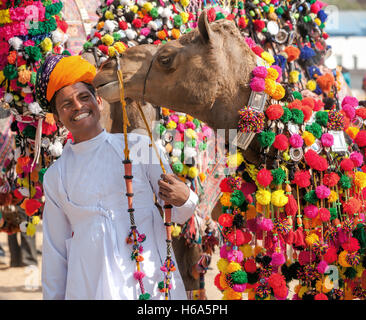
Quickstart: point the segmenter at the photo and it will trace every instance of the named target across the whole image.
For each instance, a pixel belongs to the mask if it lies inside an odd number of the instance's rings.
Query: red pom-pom
[[[359,147],[365,147],[366,145],[366,130],[360,130],[356,136],[354,141],[358,146]]]
[[[94,37],[96,37],[100,39],[101,39],[102,35],[100,34],[102,33],[96,32],[94,33]]]
[[[273,146],[277,149],[281,151],[286,151],[289,146],[289,141],[287,137],[283,134],[278,134],[280,135],[276,135],[275,140],[273,144]]]
[[[247,232],[243,232],[244,241],[244,245],[245,244],[249,243],[252,239],[252,236],[250,232],[246,231]]]
[[[294,183],[300,187],[301,188],[305,188],[309,186],[310,186],[310,174],[308,170],[303,170],[301,171],[296,171],[292,183]]]
[[[288,196],[288,202],[285,206],[285,211],[287,216],[295,216],[298,210],[298,207],[297,202],[293,195],[291,194],[289,195]]]
[[[257,175],[257,181],[261,186],[266,187],[272,182],[273,178],[271,171],[268,170],[264,168],[260,170]]]
[[[286,298],[288,294],[288,290],[287,286],[283,285],[283,286],[275,288],[273,288],[273,293],[274,291],[275,298],[280,299],[284,299]]]
[[[358,199],[351,197],[348,201],[343,204],[343,212],[348,214],[351,218],[352,217],[354,213],[358,213],[360,211],[362,204]]]
[[[132,21],[132,25],[136,28],[141,28],[142,24],[142,23],[141,19],[135,19]]]
[[[265,51],[259,46],[254,46],[252,49],[252,50],[256,55],[261,56],[261,53]]]
[[[228,241],[237,246],[243,245],[245,242],[244,234],[241,230],[237,230],[235,231],[231,231],[233,232],[229,233],[227,237]]]
[[[340,178],[337,173],[333,172],[324,175],[323,182],[325,186],[331,187],[336,186],[340,179]]]
[[[352,237],[348,240],[348,241],[342,244],[343,249],[349,252],[350,253],[358,251],[360,248],[359,242],[356,238]]]
[[[232,20],[230,21],[234,20],[235,16],[234,14],[230,14],[227,16],[226,17],[227,20]]]
[[[122,30],[126,30],[128,27],[128,25],[126,21],[119,21],[119,28]]]
[[[284,277],[284,276],[278,273],[272,273],[268,279],[268,284],[271,288],[276,289],[274,288],[279,288],[285,286],[286,284]]]
[[[320,294],[316,294],[314,298],[314,300],[328,300],[328,297],[323,293],[318,293]]]
[[[329,221],[330,217],[330,213],[328,209],[326,208],[320,208],[319,211],[319,216],[322,222],[326,222]]]
[[[253,273],[256,272],[257,269],[256,264],[254,260],[255,259],[249,259],[245,262],[244,266],[244,270],[249,273]]]
[[[228,178],[224,178],[220,183],[219,187],[220,187],[221,192],[233,192],[232,188],[231,187],[228,182]]]
[[[247,23],[244,17],[240,17],[238,23],[239,28],[245,29],[247,25]]]
[[[100,45],[98,46],[99,50],[101,50],[104,54],[108,55],[109,50],[108,52],[108,46],[104,45]]]
[[[287,107],[290,109],[297,109],[301,110],[302,108],[302,104],[300,100],[299,99],[295,99],[293,102],[289,103]]]
[[[265,22],[262,20],[255,20],[253,21],[255,29],[257,32],[261,32],[265,27]]]
[[[310,149],[305,153],[304,157],[306,163],[312,168],[319,171],[323,171],[327,170],[328,166],[328,163],[326,159],[318,155],[314,150]]]
[[[233,223],[233,216],[229,214],[221,214],[218,219],[219,224],[224,227],[231,227]]]
[[[319,111],[323,109],[325,104],[324,104],[322,100],[316,100],[314,106],[313,111]]]
[[[313,110],[315,106],[315,102],[313,98],[310,97],[306,97],[302,99],[301,102],[303,106],[307,106],[311,108],[311,110]]]
[[[313,110],[308,106],[307,105],[303,105],[301,109],[304,115],[304,121],[307,122],[311,118]]]
[[[340,165],[342,169],[342,170],[347,171],[352,171],[354,168],[355,167],[353,161],[350,159],[343,159],[340,164]]]
[[[366,108],[364,107],[360,107],[362,108],[356,109],[356,115],[362,118],[362,119],[366,119]]]
[[[211,22],[215,21],[216,17],[216,12],[214,8],[210,8],[212,9],[208,10],[207,15],[208,21]]]
[[[332,247],[329,247],[327,251],[323,257],[325,261],[329,264],[333,263],[333,262],[337,261],[338,257],[337,256],[337,251],[335,247],[331,246]]]
[[[220,283],[220,280],[221,272],[215,276],[214,281],[214,285],[221,291],[225,290],[221,287]]]
[[[268,119],[272,120],[276,120],[281,118],[284,113],[283,107],[281,105],[277,104],[272,104],[274,105],[270,105],[265,112]]]

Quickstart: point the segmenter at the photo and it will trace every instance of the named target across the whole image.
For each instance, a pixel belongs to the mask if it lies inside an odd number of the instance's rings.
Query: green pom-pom
[[[354,279],[356,277],[357,273],[357,272],[354,268],[350,267],[348,267],[346,271],[344,273],[345,277],[349,279]]]
[[[157,8],[156,9],[155,7],[151,9],[150,12],[151,17],[155,19],[156,18],[160,15],[159,14]]]
[[[342,175],[339,182],[341,187],[344,189],[350,189],[352,184],[351,183],[351,178],[346,175]]]
[[[242,191],[240,190],[235,190],[231,195],[230,202],[235,206],[240,207],[244,202],[245,201],[245,197]]]
[[[281,7],[278,7],[275,11],[277,15],[283,15],[284,11],[285,10]]]
[[[60,0],[59,2],[56,2],[50,5],[46,6],[46,11],[45,15],[46,19],[48,19],[55,15],[56,15],[61,11],[63,7],[63,4]]]
[[[196,139],[191,139],[187,141],[186,145],[189,147],[194,147],[192,148],[196,147],[197,142]]]
[[[215,20],[225,19],[225,16],[222,12],[218,12],[217,11]]]
[[[200,121],[196,118],[195,119],[194,118],[192,122],[195,124],[195,125],[197,129],[200,125]]]
[[[262,132],[258,134],[258,139],[261,146],[262,147],[267,148],[265,147],[270,147],[273,143],[275,139],[275,133],[271,131],[262,131]]]
[[[331,221],[337,218],[337,209],[335,208],[329,208],[330,214],[331,215],[330,220]]]
[[[234,284],[243,284],[248,282],[248,280],[247,273],[245,271],[239,270],[232,273],[231,274],[232,279]]]
[[[207,148],[207,143],[203,142],[202,141],[199,145],[199,150],[202,151],[206,150]]]
[[[318,198],[316,194],[315,190],[310,190],[312,191],[307,192],[304,197],[305,201],[306,201],[314,205],[316,204],[319,199]]]
[[[292,116],[292,113],[290,109],[286,107],[283,107],[284,113],[280,119],[283,123],[287,123],[291,120]]]
[[[264,12],[268,13],[269,11],[269,6],[263,6],[262,8]]]
[[[163,290],[165,286],[164,285],[164,281],[160,281],[158,284],[158,288],[161,290],[162,288]]]
[[[18,75],[17,68],[13,65],[9,64],[5,66],[3,70],[3,73],[6,78],[10,80],[16,79]]]
[[[181,149],[181,151],[184,147],[184,142],[182,141],[177,141],[175,142],[174,143],[174,148],[177,149]]]
[[[31,84],[35,85],[36,83],[36,81],[37,73],[33,71],[31,74],[31,76],[30,80]]]
[[[271,171],[273,178],[273,183],[276,185],[281,185],[284,181],[286,178],[286,174],[284,170],[280,168],[272,170]]]
[[[302,100],[303,98],[300,92],[296,91],[295,90],[292,94],[294,98],[295,99]]]
[[[361,250],[364,251],[366,248],[366,232],[364,224],[360,223],[358,224],[357,224],[356,228],[353,232],[353,237],[355,237],[359,242]]]
[[[175,15],[173,19],[174,19],[174,23],[175,27],[179,28],[183,23],[182,17],[179,15]]]
[[[68,50],[64,50],[62,53],[62,55],[72,56],[71,55],[71,54]]]
[[[306,130],[310,132],[318,139],[320,139],[322,135],[322,127],[317,123],[315,122],[310,125],[306,125]]]
[[[328,116],[329,118],[328,112],[324,111],[318,111],[315,116],[316,120],[316,124],[317,123],[322,126],[326,127],[328,122]]]
[[[291,110],[292,116],[292,120],[293,118],[294,123],[298,124],[302,124],[304,121],[304,115],[302,111],[302,110],[297,109],[293,109]]]
[[[25,137],[27,137],[31,139],[35,139],[36,132],[36,128],[33,126],[29,125],[22,131],[22,135]]]
[[[115,32],[114,31],[113,35],[112,35],[115,41],[119,41],[121,39],[121,35],[119,33]]]
[[[140,300],[149,300],[151,296],[149,293],[143,293],[145,294],[140,294],[139,299]]]
[[[46,168],[42,168],[38,173],[39,180],[42,184],[43,183],[43,179],[44,175],[45,174],[47,170]]]
[[[40,48],[33,46],[29,46],[24,48],[25,51],[32,61],[36,62],[40,60],[42,58],[42,54]]]
[[[172,164],[172,170],[176,173],[178,174],[182,172],[184,167],[184,166],[180,161],[176,161],[176,162]]]
[[[161,124],[158,124],[155,128],[155,132],[160,136],[164,134],[166,132],[166,128]]]
[[[88,49],[93,47],[93,44],[90,42],[88,41],[83,44],[83,48],[85,51],[88,50]]]

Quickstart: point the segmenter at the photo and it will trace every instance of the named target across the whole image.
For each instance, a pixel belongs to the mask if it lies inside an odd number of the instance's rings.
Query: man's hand
[[[173,174],[162,174],[161,177],[162,179],[158,181],[159,189],[159,197],[166,202],[174,206],[179,207],[183,205],[188,199],[190,194],[190,189],[186,184]]]

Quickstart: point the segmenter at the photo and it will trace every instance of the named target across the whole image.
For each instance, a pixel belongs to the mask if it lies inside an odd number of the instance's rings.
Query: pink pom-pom
[[[212,132],[213,133],[211,128],[207,126],[203,126],[202,129],[202,133],[208,138],[212,136]]]
[[[227,247],[228,246],[224,245],[220,248],[220,257],[225,259],[227,258],[228,250],[227,252]]]
[[[144,278],[145,277],[145,273],[141,271],[135,271],[133,275],[136,280],[140,280]]]
[[[165,266],[161,266],[160,269],[162,272],[167,272],[168,271],[166,267]]]
[[[355,151],[351,153],[350,158],[354,164],[356,168],[357,167],[361,167],[363,163],[363,155],[360,153]]]
[[[194,130],[196,127],[196,126],[192,121],[188,121],[185,123],[187,130],[189,128]]]
[[[300,148],[302,147],[304,142],[302,138],[299,134],[293,134],[290,138],[289,140],[290,144],[293,148]]]
[[[257,77],[265,79],[267,75],[267,71],[266,67],[262,66],[258,66],[253,69],[252,73],[254,77]]]
[[[149,35],[151,31],[150,30],[149,28],[143,28],[140,30],[140,34],[146,37],[147,36]]]
[[[319,199],[323,199],[328,198],[331,192],[331,190],[327,187],[325,185],[321,185],[315,188],[317,189],[315,190],[316,194]]]
[[[232,261],[234,261],[240,263],[243,261],[243,255],[242,251],[238,250],[231,250],[227,252],[227,260]]]
[[[328,267],[328,263],[324,260],[320,261],[320,262],[317,267],[318,272],[322,274],[323,274],[327,271]]]
[[[279,75],[277,79],[275,80],[278,82],[282,81],[281,80],[282,74],[282,70],[280,66],[276,65],[272,65],[271,68],[275,69],[277,71]]]
[[[348,118],[352,120],[355,116],[356,115],[356,111],[355,108],[348,104],[345,104],[342,108],[342,109],[345,113]]]
[[[330,214],[329,210],[326,208],[320,208],[319,211],[319,216],[322,221],[322,222],[326,222],[329,221],[331,215]]]
[[[243,284],[234,284],[232,288],[234,291],[239,292],[244,292],[246,289],[247,284],[245,283]]]
[[[334,142],[334,138],[331,134],[327,133],[324,133],[321,137],[321,141],[323,146],[326,147],[330,147],[332,146]]]
[[[272,266],[280,266],[284,264],[286,260],[285,261],[285,257],[282,253],[278,253],[276,252],[272,254],[272,258],[271,263]]]
[[[271,219],[264,218],[260,221],[259,226],[259,228],[264,231],[269,231],[273,229],[273,223]]]
[[[170,120],[175,122],[178,123],[179,122],[179,118],[178,115],[174,114],[170,115],[169,118]]]
[[[347,104],[353,107],[357,107],[358,106],[358,102],[357,98],[350,96],[346,96],[342,101],[342,107]]]
[[[263,78],[255,77],[251,79],[250,85],[251,89],[256,92],[260,92],[264,91],[265,87],[265,82]]]
[[[185,125],[182,123],[178,123],[177,128],[178,131],[182,133],[184,133],[185,129]]]
[[[304,208],[304,212],[306,216],[307,217],[311,219],[316,217],[318,214],[319,209],[318,208],[317,206],[311,204],[309,205]]]

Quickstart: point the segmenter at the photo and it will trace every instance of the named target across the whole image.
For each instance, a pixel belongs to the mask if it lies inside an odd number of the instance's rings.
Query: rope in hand
[[[134,239],[134,244],[137,245],[137,238],[136,233],[138,233],[134,222],[133,212],[134,212],[132,200],[133,195],[132,188],[132,163],[129,158],[129,154],[127,134],[127,127],[130,125],[127,114],[123,82],[123,75],[118,54],[117,57],[117,73],[120,90],[120,100],[122,105],[123,117],[123,129],[125,145],[124,151],[125,159],[123,162],[125,170],[125,179],[127,192],[126,194],[128,198],[128,210],[130,213],[131,229]],[[164,282],[159,285],[160,290],[165,293],[165,300],[169,300],[169,291],[171,287],[170,282],[170,272],[175,271],[174,263],[171,257],[172,244],[171,231],[171,213],[172,205],[165,203],[164,206],[164,224],[166,227],[166,232],[167,254],[165,262],[161,269],[165,274]],[[139,103],[137,103],[140,114],[145,124],[152,145],[160,163],[161,168],[164,174],[166,174],[165,168],[155,143],[152,136],[152,133],[142,109]],[[145,294],[144,287],[140,278],[139,280],[142,296]],[[136,260],[137,267],[137,271],[140,272],[140,266],[139,261]]]

